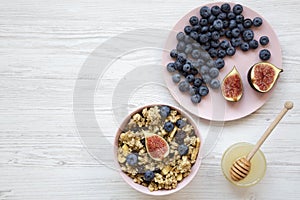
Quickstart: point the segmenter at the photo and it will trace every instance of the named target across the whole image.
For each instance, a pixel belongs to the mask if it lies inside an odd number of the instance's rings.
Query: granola
[[[190,174],[191,169],[197,158],[201,142],[199,137],[195,133],[194,128],[187,119],[178,111],[167,106],[152,106],[145,108],[140,112],[133,115],[121,133],[118,140],[118,153],[117,158],[122,171],[132,178],[135,183],[145,186],[151,191],[161,190],[163,189],[167,190],[176,188],[181,181]],[[149,156],[149,152],[147,152],[145,137],[145,131],[162,137],[167,143],[169,147],[169,151],[167,155],[160,160],[156,160]],[[169,127],[166,127],[166,123],[168,123]]]

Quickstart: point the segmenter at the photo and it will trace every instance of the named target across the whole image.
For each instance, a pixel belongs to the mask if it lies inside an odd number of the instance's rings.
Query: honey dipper
[[[284,107],[280,113],[277,116],[274,121],[273,121],[265,132],[256,144],[250,153],[245,157],[240,158],[235,161],[232,166],[230,170],[231,179],[234,181],[239,181],[243,179],[249,174],[251,167],[251,163],[250,161],[272,131],[280,121],[287,112],[289,110],[293,108],[293,102],[289,101],[285,102]]]

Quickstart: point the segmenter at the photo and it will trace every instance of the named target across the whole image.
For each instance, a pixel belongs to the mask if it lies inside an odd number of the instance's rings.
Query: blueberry
[[[186,61],[187,57],[185,53],[179,53],[177,57],[177,59],[180,63],[184,64]]]
[[[230,30],[226,30],[228,31],[225,31],[225,35],[228,39],[232,38],[232,32]]]
[[[245,19],[243,23],[245,29],[246,28],[250,28],[252,25],[253,24],[251,19],[247,18],[248,19]]]
[[[217,50],[213,48],[211,48],[211,50],[210,48],[208,52],[212,59],[213,58],[217,57]]]
[[[177,58],[178,53],[176,49],[172,49],[174,50],[171,50],[170,55],[172,58]]]
[[[174,74],[172,77],[172,81],[175,83],[179,83],[181,79],[181,78],[180,74]]]
[[[236,18],[236,14],[232,12],[229,12],[227,15],[227,19],[232,20]]]
[[[203,81],[201,78],[195,78],[194,82],[194,86],[199,87],[202,85]]]
[[[259,40],[260,44],[263,45],[267,45],[269,42],[269,38],[266,36],[261,36]]]
[[[200,25],[196,25],[192,27],[192,31],[200,32],[199,31],[201,30],[201,26]]]
[[[179,144],[183,144],[184,142],[185,137],[186,139],[186,132],[185,132],[181,130],[179,131],[177,131],[175,135],[175,141]]]
[[[214,31],[213,33],[212,31],[211,39],[216,41],[217,40],[220,38],[220,35],[218,31]]]
[[[164,127],[163,127],[165,131],[170,132],[174,129],[174,124],[172,122],[168,121],[166,123],[165,121]]]
[[[244,19],[244,16],[240,14],[238,15],[236,15],[236,22],[239,23],[243,23]]]
[[[209,41],[211,39],[212,33],[214,30],[213,28],[212,32],[210,29],[212,26],[213,25],[209,26],[209,32],[206,33],[207,37],[208,35]]]
[[[198,94],[194,94],[196,95],[192,95],[191,98],[192,103],[197,104],[198,102],[199,104],[201,100],[201,96]]]
[[[241,32],[243,32],[245,29],[243,25],[244,24],[239,23],[238,22],[237,27],[240,31]]]
[[[242,42],[241,38],[232,38],[231,41],[231,45],[234,47],[239,47],[240,46]]]
[[[245,41],[249,41],[253,40],[254,36],[254,32],[250,29],[248,29],[244,31],[243,34],[243,40]]]
[[[187,44],[185,48],[184,53],[187,55],[191,53],[193,49],[191,44]]]
[[[241,50],[244,51],[248,51],[250,47],[248,43],[244,42],[240,45]]]
[[[223,28],[225,29],[229,27],[229,21],[227,20],[223,20]]]
[[[199,41],[202,45],[203,44],[209,41],[209,37],[205,34],[201,34],[199,37]]]
[[[210,83],[210,82],[212,78],[207,74],[205,74],[201,77],[203,78],[203,82],[207,84]],[[200,90],[199,91],[200,93]]]
[[[217,16],[221,11],[220,7],[216,5],[212,7],[211,8],[211,14],[215,16]]]
[[[243,11],[243,6],[239,4],[237,4],[233,6],[233,12],[237,15],[241,14]]]
[[[189,26],[185,26],[184,29],[184,31],[188,36],[192,30],[192,27],[188,25]]]
[[[189,20],[190,24],[193,26],[197,25],[199,22],[199,20],[197,16],[192,16]]]
[[[185,34],[184,42],[187,44],[192,43],[194,41],[190,36],[186,35]]]
[[[263,22],[262,18],[258,17],[255,17],[253,20],[253,24],[256,28],[257,27],[261,26]]]
[[[223,21],[220,19],[215,20],[213,23],[213,27],[214,25],[215,30],[221,30],[223,27]]]
[[[208,88],[206,88],[208,87],[203,85],[199,87],[199,94],[202,96],[206,96],[209,92]]]
[[[201,47],[201,46],[198,42],[194,42],[193,44],[192,42],[192,48],[195,49],[200,49]]]
[[[215,60],[215,67],[220,70],[221,69],[225,66],[225,63],[223,59],[221,58],[219,58]]]
[[[207,61],[206,64],[209,68],[211,68],[215,66],[215,64],[214,60],[211,59]]]
[[[229,56],[233,56],[234,55],[236,51],[234,47],[231,46],[226,49],[226,54]]]
[[[206,51],[202,51],[201,54],[200,58],[204,60],[205,61],[212,59],[211,58],[208,52]]]
[[[220,58],[224,58],[226,55],[226,51],[223,49],[219,49],[217,52],[217,57]]]
[[[182,156],[187,155],[187,154],[189,150],[188,146],[184,144],[180,144],[182,145],[179,145],[177,150],[178,150],[179,155]]]
[[[182,120],[183,119],[179,119],[176,121],[176,125],[178,128],[182,128],[186,125],[186,121]]]
[[[257,46],[259,45],[257,40],[252,40],[249,42],[249,46],[251,49],[255,49],[259,47]]]
[[[196,31],[192,31],[190,34],[190,36],[193,40],[197,40],[199,35],[198,34]]]
[[[169,106],[161,106],[160,111],[160,113],[161,117],[165,118],[169,115],[171,110]]]
[[[183,71],[185,72],[189,72],[191,68],[191,65],[186,63],[186,64],[183,65]]]
[[[240,36],[240,32],[241,32],[239,28],[236,28],[232,29],[231,33],[232,31],[232,37],[236,38]]]
[[[131,166],[135,166],[137,164],[138,160],[138,156],[136,154],[132,153],[129,153],[131,154],[127,155],[126,159],[126,163]]]
[[[203,18],[207,18],[211,15],[211,11],[209,7],[205,6],[203,6],[200,10],[200,14]]]
[[[189,93],[191,96],[197,94],[199,92],[199,88],[195,86],[191,86],[189,89]]]
[[[167,67],[168,72],[175,72],[176,71],[175,68],[175,64],[173,63],[169,63],[168,62]]]
[[[194,67],[192,67],[190,71],[190,74],[194,75],[194,76],[198,74],[198,70]]]
[[[219,73],[219,70],[216,68],[214,67],[209,70],[209,74],[211,78],[215,78],[218,77]]]
[[[191,54],[192,58],[197,59],[199,58],[201,54],[200,50],[196,49],[195,49],[193,50],[192,50]]]
[[[209,71],[209,67],[205,65],[204,65],[200,67],[200,74],[203,75],[207,74]]]
[[[194,75],[190,74],[186,76],[186,80],[190,83],[192,83],[195,79]]]
[[[210,87],[213,89],[218,89],[220,86],[220,81],[216,79],[212,79],[210,83]]]
[[[178,32],[180,33],[177,33],[176,37],[178,41],[183,41],[183,40],[185,36],[186,35],[182,32]]]
[[[229,29],[233,29],[233,28],[237,27],[237,25],[236,20],[230,20],[229,23]]]
[[[227,14],[223,12],[221,12],[217,17],[217,19],[224,20],[227,18]]]
[[[227,49],[230,45],[228,41],[227,40],[223,40],[222,42],[221,40],[220,47],[223,49]]]
[[[204,18],[201,18],[199,22],[200,25],[203,26],[209,25],[208,24],[208,20]]]
[[[207,42],[201,45],[204,50],[207,51],[211,48],[210,43],[211,42]]]
[[[182,92],[187,92],[189,89],[189,83],[186,81],[181,81],[178,86],[179,90]]]
[[[177,59],[174,64],[175,64],[175,69],[179,71],[182,71],[183,67],[182,63],[180,63]]]
[[[230,12],[231,8],[231,6],[227,3],[225,3],[221,5],[221,11],[225,12],[226,13]]]
[[[270,51],[266,49],[262,49],[259,53],[259,55],[260,59],[265,61],[270,59],[271,55]]]
[[[219,44],[219,40],[213,40],[210,42],[210,46],[213,48],[218,48],[220,43]]]
[[[152,180],[155,176],[153,171],[147,170],[144,175],[144,180],[147,182],[153,181]]]
[[[216,17],[217,16],[211,15],[208,17],[208,23],[211,24],[215,21]]]
[[[200,33],[204,34],[208,32],[209,28],[208,26],[203,26],[200,31]]]
[[[185,50],[185,43],[182,41],[178,42],[178,43],[176,47],[177,51],[181,52]]]

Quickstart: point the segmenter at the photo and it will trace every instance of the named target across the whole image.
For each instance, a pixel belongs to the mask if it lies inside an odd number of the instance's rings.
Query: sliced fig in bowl
[[[277,80],[279,76],[279,75],[283,70],[270,63],[266,62],[259,62],[261,63],[257,63],[250,68],[248,72],[248,81],[251,87],[257,91],[263,93],[265,93],[271,90]]]
[[[162,137],[156,134],[152,133],[148,131],[143,131],[144,133],[145,139],[145,143],[148,155],[153,159],[157,161],[161,161],[169,155],[169,146],[166,140]]]
[[[235,66],[234,66],[232,70],[227,74],[223,80],[221,87],[223,97],[228,101],[235,102],[239,101],[243,95],[243,85],[241,77]]]

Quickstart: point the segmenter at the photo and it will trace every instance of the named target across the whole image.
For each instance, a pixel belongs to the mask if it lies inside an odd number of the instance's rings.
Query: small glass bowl
[[[237,181],[233,181],[231,178],[230,173],[230,169],[233,163],[238,159],[245,156],[253,149],[254,145],[249,143],[244,142],[240,142],[233,145],[228,148],[225,152],[222,157],[221,165],[224,176],[226,177],[228,181],[237,186],[246,187],[252,186],[256,184],[264,177],[266,169],[266,160],[264,155],[262,151],[258,150],[251,160],[251,168],[249,173],[243,180]]]

